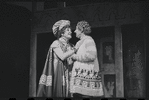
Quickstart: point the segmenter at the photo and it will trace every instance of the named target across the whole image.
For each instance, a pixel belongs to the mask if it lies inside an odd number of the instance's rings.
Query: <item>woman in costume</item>
[[[54,34],[57,38],[51,45],[48,52],[45,64],[42,75],[41,76],[39,81],[39,85],[37,93],[37,97],[68,97],[69,84],[68,81],[68,70],[71,64],[72,64],[71,59],[69,59],[70,56],[76,52],[77,48],[73,48],[71,44],[69,43],[69,39],[71,39],[71,34],[70,21],[68,20],[62,20],[58,21],[54,24],[52,29]]]
[[[99,66],[98,62],[97,53],[96,45],[92,37],[88,35],[91,33],[91,28],[88,22],[84,21],[80,21],[79,23],[78,21],[75,32],[76,33],[76,37],[80,39],[76,44],[77,45],[75,46],[80,45],[78,50],[75,54],[70,57],[75,61],[73,66],[71,79],[70,86],[70,91],[73,95],[74,97],[85,96],[94,97],[103,96],[103,89],[101,79],[101,75],[99,72]]]

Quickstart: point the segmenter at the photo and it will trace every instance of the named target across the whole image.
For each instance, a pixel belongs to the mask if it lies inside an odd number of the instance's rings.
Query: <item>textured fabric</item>
[[[76,45],[81,45],[78,50],[76,54],[76,55],[73,56],[77,59],[76,60],[74,63],[72,71],[71,83],[70,84],[71,93],[78,93],[83,95],[94,96],[103,96],[103,90],[101,78],[101,74],[99,72],[99,66],[97,57],[97,53],[96,46],[93,39],[89,36],[85,36],[79,41],[78,41]]]
[[[81,40],[76,43],[76,46],[79,45],[79,48],[76,54],[77,55],[74,55],[77,60],[78,61],[74,62],[74,66],[77,67],[79,65],[81,65],[81,68],[89,68],[90,70],[94,70],[93,69],[97,71],[99,71],[99,66],[98,62],[97,53],[96,45],[93,39],[91,38],[93,37],[88,36],[84,36]]]
[[[52,43],[48,52],[45,64],[43,71],[43,72],[39,81],[39,84],[37,93],[37,97],[68,97],[69,85],[69,81],[68,83],[69,79],[68,81],[69,73],[68,75],[70,65],[67,64],[67,60],[63,61],[62,62],[54,52],[53,49],[56,48],[61,48],[63,52],[66,52],[68,47],[72,47],[69,45],[70,46],[63,45],[63,43],[57,40]]]

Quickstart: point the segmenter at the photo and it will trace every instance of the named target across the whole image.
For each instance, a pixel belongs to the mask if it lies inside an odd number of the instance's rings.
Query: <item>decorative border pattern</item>
[[[58,20],[63,19],[67,19],[71,21],[72,30],[74,28],[75,28],[77,22],[81,20],[86,20],[90,23],[92,27],[96,27],[114,25],[115,23],[119,24],[123,24],[136,23],[141,21],[141,11],[140,4],[138,3],[99,3],[101,4],[96,4],[79,6],[62,8],[60,10],[60,8],[49,10],[42,11],[34,13],[33,17],[32,28],[32,32],[49,32],[53,31],[51,30],[54,23]]]
[[[48,86],[52,86],[52,76],[51,75],[47,76],[43,74],[42,74],[39,81],[39,84],[42,84]]]

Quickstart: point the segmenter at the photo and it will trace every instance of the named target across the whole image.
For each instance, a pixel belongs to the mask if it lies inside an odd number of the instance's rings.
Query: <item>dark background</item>
[[[31,23],[30,18],[31,12],[28,10],[22,7],[11,5],[4,3],[0,3],[0,98],[3,97],[10,97],[8,98],[15,97],[28,97],[29,95],[29,73],[30,51],[30,41],[31,27]]]
[[[31,15],[32,13],[28,10],[22,7],[12,5],[4,3],[0,3],[0,98],[7,97],[15,97],[13,98],[22,97],[28,97],[29,95],[29,77],[30,57],[30,44],[31,24]],[[132,39],[135,37],[139,37],[136,39],[140,39],[143,35],[145,35],[145,40],[146,42],[144,50],[148,51],[148,44],[149,24],[149,5],[146,1],[142,6],[143,8],[143,21],[145,29],[144,31],[146,33],[132,36],[131,34],[130,39]],[[44,52],[44,56],[36,59],[39,61],[42,59],[41,63],[40,63],[42,67],[40,67],[42,71],[42,69],[45,59],[46,54],[49,47],[54,38],[53,37],[50,41],[45,39],[47,33],[44,34],[46,35],[40,36],[38,35],[37,39],[41,42],[37,41],[39,45],[47,44],[47,45],[46,49],[43,49],[43,51],[37,51],[38,55],[40,55]],[[105,30],[107,31],[111,29],[104,28],[97,29],[93,29],[93,32],[99,32],[99,31],[104,33],[104,29]],[[149,79],[146,77],[146,93],[149,93],[149,87],[148,83]],[[148,66],[147,59],[148,59],[148,52],[144,53],[146,59],[145,64]],[[147,77],[148,75],[149,68],[148,67],[146,67],[145,71]],[[127,37],[132,33],[128,32],[125,36],[126,41],[127,41],[126,37]],[[96,35],[92,35],[94,39],[98,42]],[[124,29],[129,29],[129,24],[127,27],[123,27],[124,31],[126,30]],[[72,39],[72,43],[76,42],[75,38],[73,41]],[[72,3],[68,3],[69,6],[72,6]],[[52,32],[49,36],[53,36]],[[39,68],[39,65],[37,65],[37,68]],[[148,97],[149,99],[149,95],[145,95]],[[131,27],[134,31],[135,29]],[[139,26],[136,27],[139,28]],[[49,6],[44,6],[47,7]],[[37,48],[39,47],[38,45]]]

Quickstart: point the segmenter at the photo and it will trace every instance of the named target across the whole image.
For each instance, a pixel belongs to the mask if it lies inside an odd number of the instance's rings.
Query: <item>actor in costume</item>
[[[57,38],[51,45],[48,52],[45,64],[42,75],[41,76],[39,81],[39,85],[37,93],[37,97],[68,97],[69,86],[68,79],[68,70],[70,66],[72,63],[71,59],[69,57],[76,52],[77,48],[73,48],[71,44],[69,43],[69,39],[71,39],[71,34],[70,21],[66,20],[61,20],[59,21],[58,21],[54,24],[52,29],[54,34]]]
[[[76,37],[80,39],[76,44],[76,47],[79,47],[78,52],[77,50],[76,54],[72,55],[72,59],[75,61],[73,66],[71,79],[70,86],[70,91],[73,95],[73,97],[85,96],[98,97],[103,96],[103,86],[101,80],[101,75],[99,72],[99,66],[98,62],[97,53],[96,45],[92,37],[88,35],[91,33],[91,28],[88,22],[84,21],[80,21],[79,23],[78,21],[75,32],[76,33]]]

